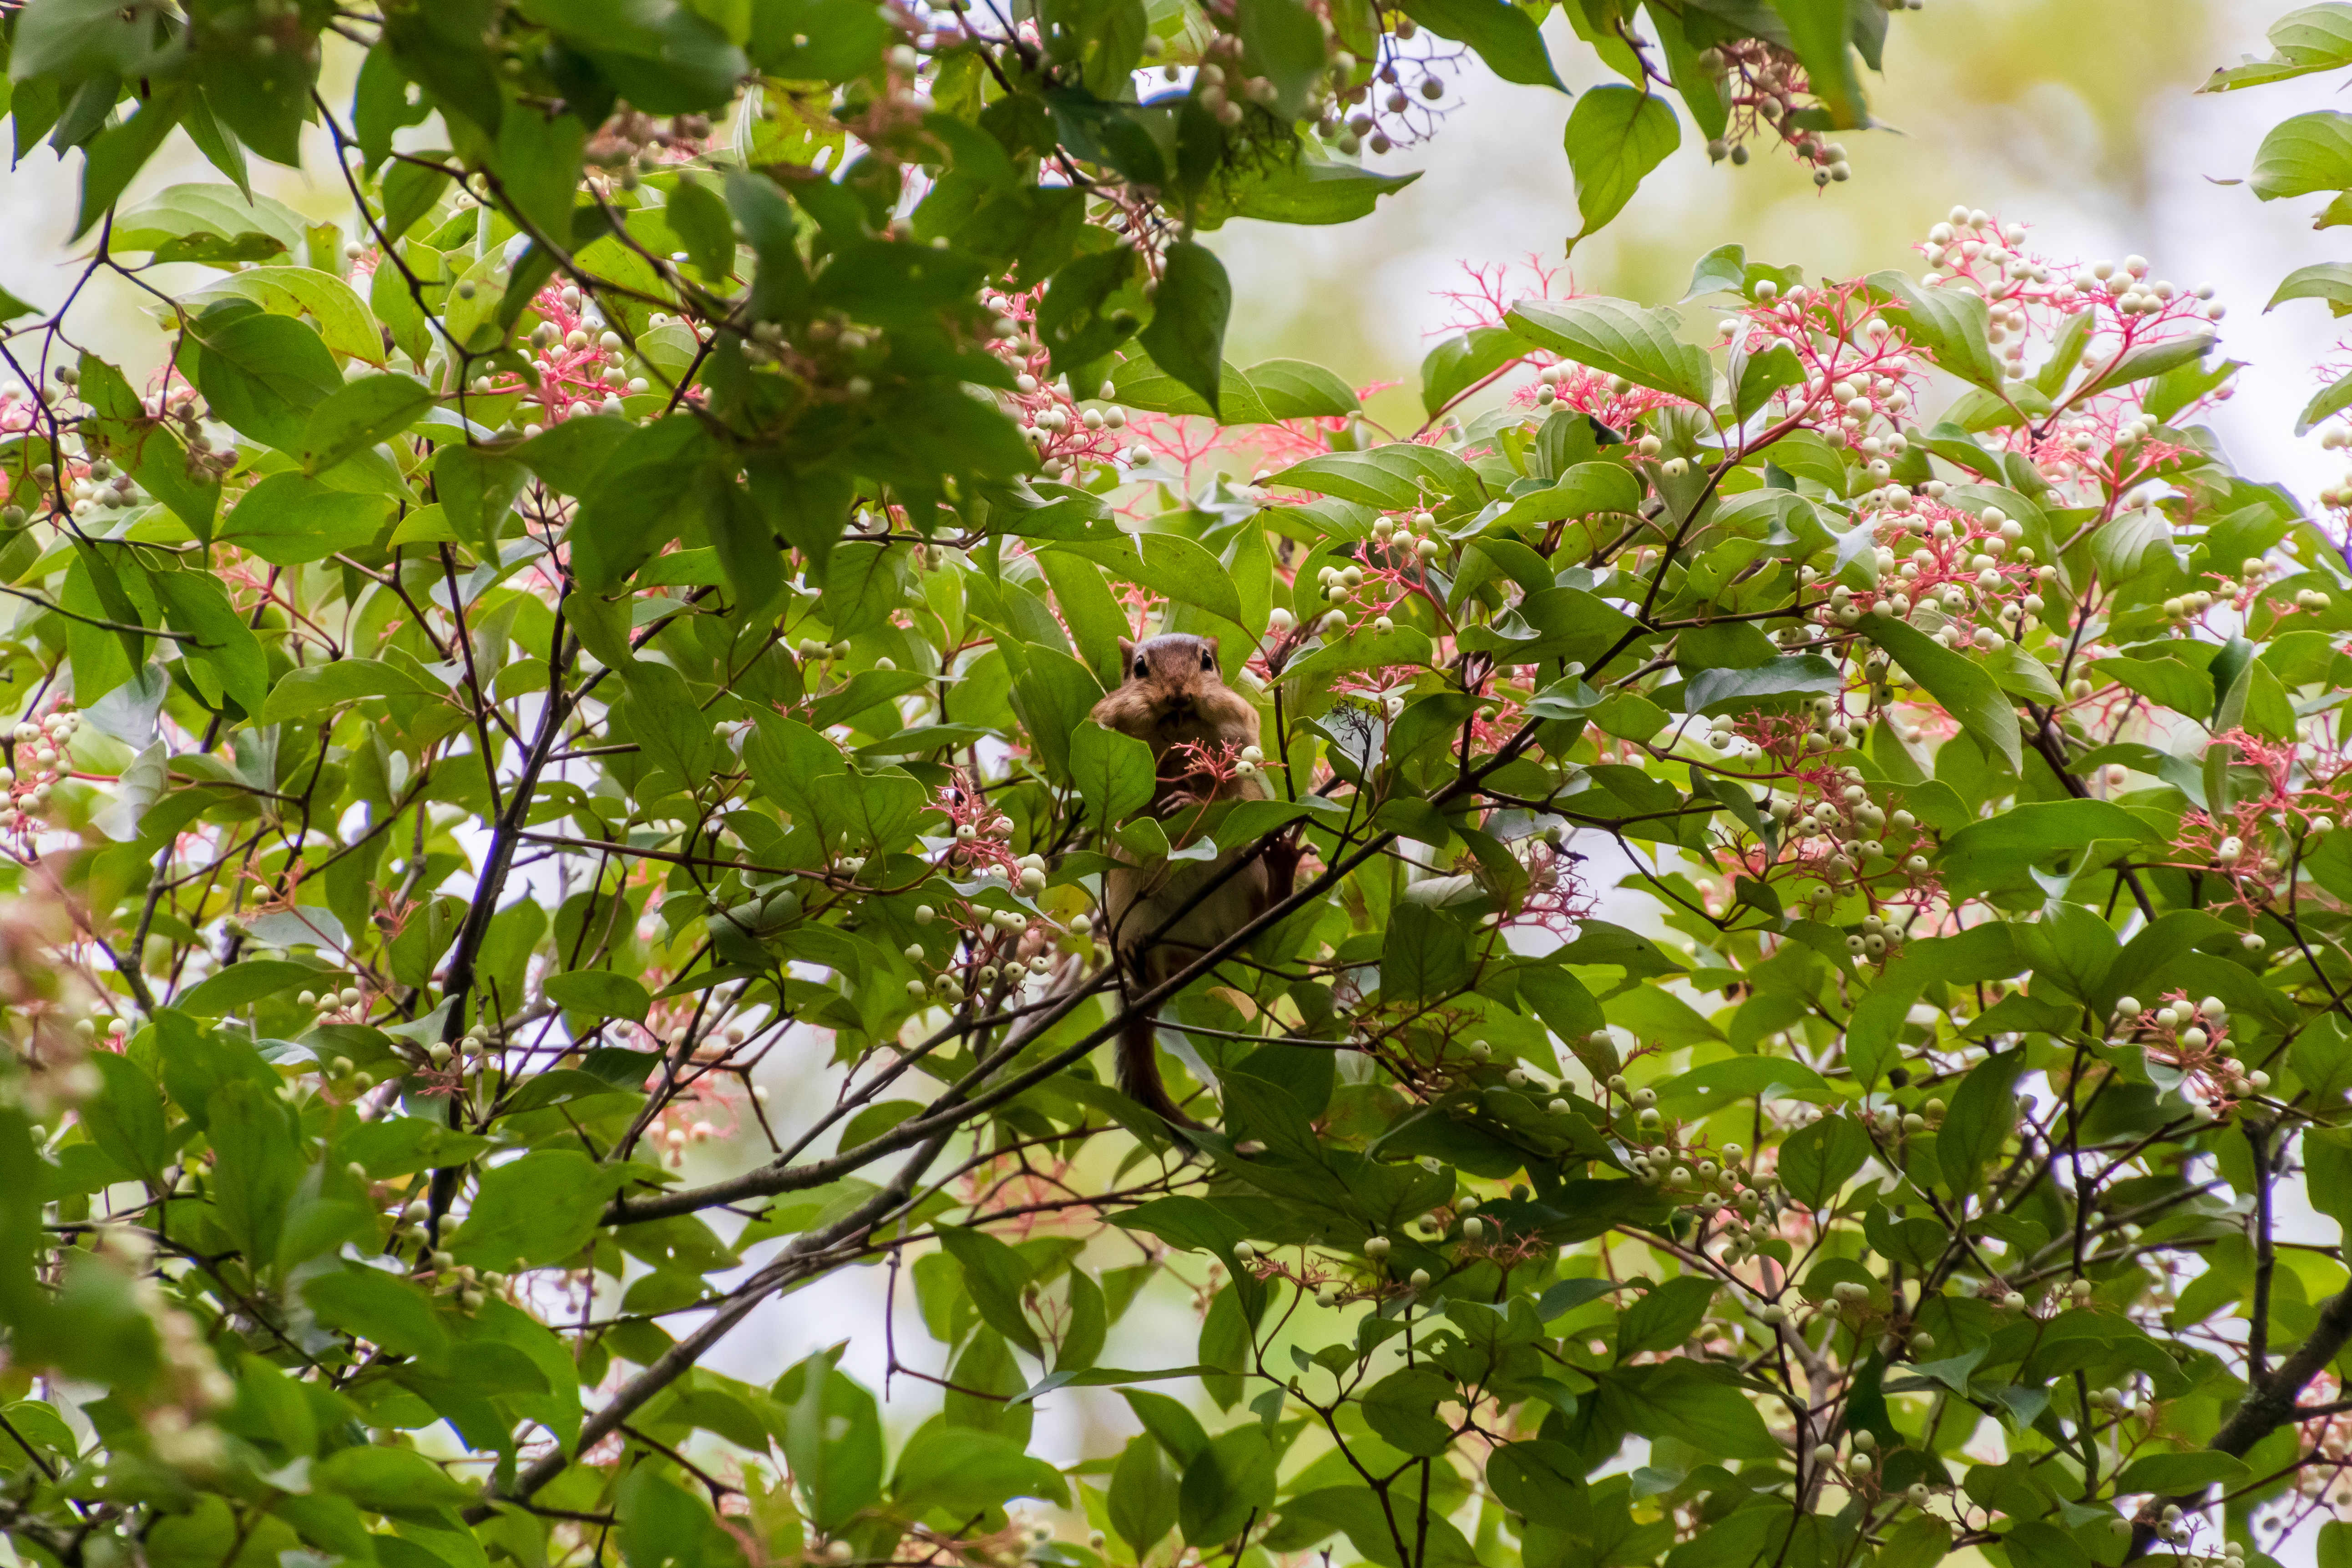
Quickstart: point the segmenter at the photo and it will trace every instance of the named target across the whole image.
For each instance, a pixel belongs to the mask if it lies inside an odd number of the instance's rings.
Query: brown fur
[[[1208,800],[1266,798],[1264,774],[1218,781],[1189,764],[1181,746],[1246,746],[1259,743],[1260,717],[1250,700],[1223,683],[1217,664],[1217,638],[1164,634],[1139,644],[1120,643],[1125,679],[1091,710],[1095,722],[1149,743],[1155,757],[1154,816],[1172,816]],[[1163,983],[1289,892],[1291,859],[1266,856],[1245,867],[1208,895],[1155,942],[1145,939],[1230,863],[1231,858],[1112,869],[1105,878],[1106,928],[1129,984],[1141,991]],[[1198,1126],[1172,1101],[1158,1068],[1154,1019],[1145,1015],[1129,1023],[1117,1048],[1118,1079],[1123,1093],[1178,1126]]]

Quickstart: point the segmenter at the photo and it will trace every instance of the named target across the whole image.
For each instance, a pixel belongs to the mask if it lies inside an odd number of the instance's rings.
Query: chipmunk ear
[[[1131,640],[1121,637],[1118,641],[1121,668],[1123,672],[1130,663],[1134,656],[1135,645]]]

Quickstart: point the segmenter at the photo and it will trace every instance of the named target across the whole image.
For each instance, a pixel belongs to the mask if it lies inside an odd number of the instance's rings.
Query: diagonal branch
[[[2273,1372],[2266,1384],[2252,1387],[2207,1447],[2240,1458],[2279,1426],[2308,1418],[2296,1405],[2300,1394],[2352,1341],[2352,1288],[2327,1299],[2309,1336]],[[2168,1503],[2188,1508],[2196,1506],[2205,1494],[2201,1490],[2175,1497],[2151,1499],[2137,1514],[2126,1562],[2144,1556],[2155,1543],[2157,1526]]]

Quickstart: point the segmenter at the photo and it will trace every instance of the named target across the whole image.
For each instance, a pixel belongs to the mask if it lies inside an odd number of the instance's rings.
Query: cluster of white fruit
[[[2318,493],[2321,504],[2331,509],[2352,507],[2352,471],[2347,471],[2336,486],[2324,489]],[[2320,444],[2324,450],[2352,449],[2352,427],[2333,426],[2322,433]]]
[[[1906,1112],[1891,1106],[1861,1112],[1862,1119],[1867,1123],[1874,1124],[1890,1137],[1916,1132],[1940,1126],[1947,1109],[1944,1100],[1931,1097],[1923,1102],[1919,1110]],[[1895,934],[1890,930],[1885,933],[1891,937]],[[1849,937],[1849,948],[1855,939]]]
[[[2245,1568],[2245,1548],[2235,1541],[2226,1543],[2220,1554],[2181,1553],[2177,1559],[2182,1568]],[[2179,1505],[2168,1503],[2161,1510],[2155,1526],[2155,1534],[2165,1542],[2178,1543],[2188,1540],[2194,1528],[2193,1521]],[[2133,1521],[2118,1518],[2110,1526],[2117,1536],[2130,1535],[2134,1528]]]
[[[299,992],[296,1000],[299,1006],[326,1013],[359,1007],[363,1000],[363,993],[356,985],[348,985],[339,989],[330,989],[322,993],[305,990]]]
[[[2070,285],[2074,293],[2089,298],[2109,297],[2119,312],[2128,316],[2161,314],[2176,300],[2193,300],[2205,307],[2196,313],[2210,321],[2220,321],[2226,313],[2226,306],[2213,301],[2214,287],[2203,282],[2188,290],[2165,279],[2147,280],[2151,263],[2134,254],[2119,264],[2102,259],[2072,279]]]
[[[2000,226],[1982,210],[1955,206],[1947,220],[1931,228],[1923,254],[1930,268],[1922,281],[1931,286],[1965,282],[1983,291],[1990,310],[1989,342],[1999,347],[2011,334],[2016,338],[2002,350],[2004,376],[2022,381],[2028,373],[2024,363],[2030,323],[2025,306],[2035,302],[2070,314],[2104,306],[2118,315],[2128,336],[2136,321],[2167,316],[2175,321],[2220,321],[2227,312],[2209,283],[2189,288],[2150,277],[2151,263],[2136,254],[2117,262],[2103,258],[2060,279],[2050,264],[2024,252],[2026,232],[2021,225]]]
[[[2200,1057],[2209,1052],[2220,1064],[2213,1074],[2231,1099],[2244,1099],[2268,1089],[2273,1080],[2265,1070],[2248,1070],[2236,1058],[2236,1047],[2228,1036],[2229,1014],[2225,1002],[2210,994],[2193,1005],[2185,999],[2160,1005],[2152,1011],[2144,1009],[2136,996],[2126,995],[2118,998],[2114,1014],[2117,1031],[2114,1045],[2128,1044],[2135,1029],[2149,1028],[2170,1036],[2173,1047],[2185,1058]]]
[[[1635,1152],[1628,1160],[1638,1179],[1682,1197],[1702,1221],[1718,1224],[1725,1262],[1738,1264],[1757,1256],[1762,1244],[1772,1237],[1788,1203],[1785,1194],[1770,1183],[1757,1183],[1740,1167],[1746,1152],[1742,1145],[1731,1142],[1717,1151],[1720,1161],[1690,1152]]]
[[[436,1275],[437,1288],[454,1297],[462,1310],[471,1314],[486,1303],[488,1291],[504,1289],[508,1276],[494,1270],[478,1270],[472,1265],[459,1265],[452,1254],[445,1249],[425,1250],[432,1209],[425,1199],[411,1200],[394,1218],[391,1239],[394,1245],[413,1244],[420,1248],[416,1262],[420,1271],[429,1270]],[[371,1182],[364,1166],[354,1161],[345,1169],[352,1180],[365,1185]]]
[[[1024,370],[1016,378],[1024,436],[1042,457],[1041,469],[1046,478],[1058,479],[1084,462],[1115,464],[1123,460],[1130,467],[1140,467],[1150,459],[1150,449],[1139,444],[1123,452],[1118,447],[1118,434],[1128,426],[1129,412],[1114,401],[1117,388],[1108,380],[1101,384],[1097,395],[1103,406],[1082,407],[1066,375],[1045,384],[1034,374]]]
[[[1426,510],[1418,510],[1406,516],[1376,518],[1371,527],[1370,536],[1376,547],[1405,550],[1425,562],[1436,559],[1443,552],[1443,544],[1433,535],[1437,519]]]
[[[68,751],[82,720],[78,713],[59,708],[35,722],[17,723],[13,731],[13,752],[17,767],[0,766],[0,790],[7,791],[8,805],[0,808],[0,829],[30,826],[30,815],[48,805],[57,784],[65,775]]]
[[[2033,548],[2021,543],[2024,525],[1994,506],[1975,513],[1941,505],[1948,489],[1941,480],[1925,486],[1926,502],[1917,515],[1910,515],[1910,500],[1879,522],[1874,560],[1875,575],[1867,605],[1856,602],[1855,591],[1837,583],[1811,614],[1824,627],[1851,628],[1865,617],[1910,619],[1924,611],[1941,622],[1931,634],[1944,647],[1995,647],[2047,607],[2041,591],[2056,578],[2055,567],[2036,562]],[[1961,617],[1983,617],[1971,632],[1960,624]],[[1814,579],[1810,567],[1801,574],[1806,582]],[[1913,543],[1911,530],[1923,536]]]
[[[674,1168],[682,1166],[686,1150],[691,1145],[707,1143],[718,1136],[717,1130],[709,1121],[698,1119],[686,1126],[669,1125],[660,1130],[655,1139],[666,1152],[670,1165]]]
[[[1898,806],[1891,809],[1873,796],[1856,769],[1843,769],[1833,795],[1826,784],[1821,796],[1808,805],[1769,793],[1763,804],[1764,814],[1781,827],[1791,845],[1813,847],[1823,874],[1840,879],[1850,879],[1882,860],[1896,858],[1885,842],[1885,834],[1912,835],[1918,821],[1910,810]],[[1865,917],[1863,935],[1849,940],[1849,949],[1875,958],[1901,941],[1901,933],[1887,927],[1878,916]],[[1901,858],[1900,869],[1914,876],[1929,869],[1926,858],[1915,853]]]

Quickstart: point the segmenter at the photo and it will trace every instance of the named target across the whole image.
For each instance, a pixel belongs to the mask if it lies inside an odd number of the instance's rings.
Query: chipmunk
[[[1214,754],[1258,743],[1261,720],[1254,704],[1221,679],[1216,637],[1171,634],[1119,645],[1125,674],[1120,685],[1095,705],[1090,717],[1106,728],[1147,742],[1154,754],[1156,783],[1150,813],[1160,817],[1217,799],[1262,799],[1270,796],[1262,773],[1218,777],[1181,748],[1192,744]],[[1213,889],[1155,942],[1145,939],[1230,866],[1234,857],[1109,870],[1104,879],[1105,933],[1119,956],[1127,985],[1139,992],[1160,984],[1268,908],[1289,897],[1299,852],[1294,843],[1276,846]],[[1176,1105],[1163,1083],[1157,1063],[1154,1018],[1147,1013],[1129,1022],[1116,1050],[1118,1086],[1131,1099],[1177,1127],[1200,1127]]]

